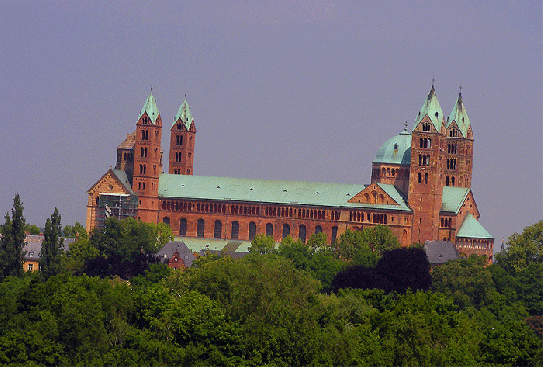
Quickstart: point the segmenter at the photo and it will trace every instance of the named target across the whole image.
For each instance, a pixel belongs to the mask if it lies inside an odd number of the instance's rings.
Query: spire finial
[[[462,87],[462,86],[460,83],[459,90],[459,95],[461,95]]]
[[[186,101],[187,94],[185,93],[184,97]]]
[[[407,119],[404,124],[404,131],[407,131],[408,124]]]
[[[432,89],[434,89],[434,85],[435,79],[433,74],[432,81]]]
[[[151,92],[152,94],[152,89],[153,89],[151,85]]]

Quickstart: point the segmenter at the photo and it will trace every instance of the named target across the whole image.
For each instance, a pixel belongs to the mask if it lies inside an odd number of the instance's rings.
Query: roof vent
[[[283,192],[287,192],[287,190],[285,189],[283,189]]]
[[[317,190],[316,193],[316,194],[320,194]]]
[[[253,188],[252,187],[248,190],[253,191]]]
[[[439,117],[439,113],[437,111],[435,114],[436,117]]]
[[[222,188],[218,185],[217,188],[218,189]]]

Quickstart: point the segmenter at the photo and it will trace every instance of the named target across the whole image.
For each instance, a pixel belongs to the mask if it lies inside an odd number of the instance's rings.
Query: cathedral
[[[168,155],[168,173],[163,173],[162,119],[151,91],[139,114],[135,129],[117,148],[116,167],[108,170],[88,191],[86,226],[88,231],[103,224],[107,217],[133,217],[146,222],[168,224],[177,238],[197,238],[251,241],[258,233],[272,236],[276,242],[289,235],[304,242],[314,233],[324,232],[331,243],[346,230],[360,230],[380,224],[388,226],[403,246],[430,241],[451,241],[459,253],[468,256],[472,254],[485,255],[491,262],[494,240],[478,221],[480,215],[471,188],[474,138],[471,125],[460,92],[448,118],[443,114],[433,85],[418,114],[411,131],[405,126],[404,131],[386,141],[377,152],[372,165],[370,185],[246,179],[193,175],[196,132],[196,125],[185,97],[170,127],[170,143]]]

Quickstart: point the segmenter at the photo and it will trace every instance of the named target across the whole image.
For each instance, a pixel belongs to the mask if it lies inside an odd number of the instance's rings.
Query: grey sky
[[[0,213],[10,210],[15,192],[20,192],[28,222],[42,226],[57,205],[65,225],[85,221],[86,191],[115,161],[115,148],[135,127],[136,118],[152,86],[164,124],[163,149],[168,150],[169,126],[186,93],[198,129],[194,173],[200,175],[354,183],[369,183],[374,156],[382,143],[402,130],[406,119],[410,128],[431,86],[432,76],[443,112],[449,115],[460,87],[475,136],[474,170],[472,188],[482,216],[480,221],[496,239],[497,249],[502,239],[542,218],[542,10],[540,1],[315,1],[167,1],[98,2],[90,1],[4,2],[0,5],[1,35],[1,99],[3,107],[0,176]]]

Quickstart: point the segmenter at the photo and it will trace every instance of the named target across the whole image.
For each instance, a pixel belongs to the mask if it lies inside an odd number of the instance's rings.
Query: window
[[[148,131],[146,130],[142,130],[142,140],[148,140]]]
[[[214,224],[214,238],[221,238],[222,232],[222,223],[220,220],[216,220]]]
[[[186,218],[181,218],[180,222],[179,231],[179,235],[182,236],[186,236],[187,228],[187,222]]]
[[[425,173],[425,184],[428,184],[428,173]]]
[[[170,218],[168,217],[164,217],[163,219],[163,223],[169,226],[170,226]]]
[[[332,228],[331,241],[333,244],[336,240],[337,236],[338,228],[337,226],[333,226]]]
[[[446,183],[445,181],[446,186],[449,186],[450,184],[449,176],[446,176]]]
[[[141,153],[141,157],[147,157],[148,155],[148,148],[145,147],[144,149],[142,146],[140,153]]]
[[[285,238],[290,235],[290,225],[288,224],[283,224],[283,238]]]
[[[238,239],[239,235],[239,222],[237,221],[233,221],[231,225],[231,239]]]
[[[28,271],[33,271],[33,265],[34,264],[30,263],[28,265]]]
[[[299,228],[299,234],[298,236],[300,240],[304,243],[306,242],[306,226],[304,225],[300,225]]]
[[[183,136],[181,135],[176,135],[176,145],[182,145],[183,143]]]
[[[266,235],[269,236],[273,236],[273,225],[271,223],[267,223],[266,226]]]
[[[421,173],[420,171],[418,174],[418,183],[421,183],[422,181],[421,176],[422,178]]]
[[[249,225],[249,240],[253,240],[255,238],[256,234],[256,226],[255,222],[250,222]]]
[[[182,154],[182,152],[176,152],[175,155],[175,162],[181,162]]]
[[[430,123],[424,123],[423,126],[423,131],[430,131]]]
[[[197,223],[197,237],[204,237],[205,223],[203,219],[199,219]]]
[[[322,226],[318,225],[315,227],[315,234],[321,233],[323,230],[322,231]]]

